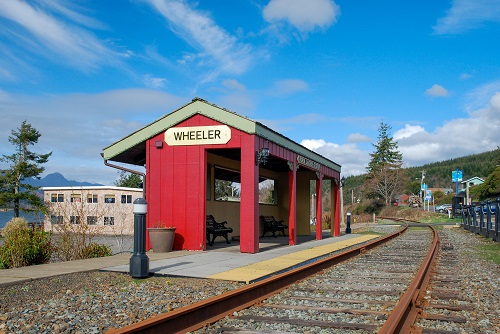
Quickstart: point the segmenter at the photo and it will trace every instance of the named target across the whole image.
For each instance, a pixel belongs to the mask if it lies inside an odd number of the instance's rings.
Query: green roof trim
[[[163,132],[196,114],[200,114],[237,129],[249,134],[254,134],[284,147],[298,154],[315,161],[338,172],[341,170],[341,166],[326,158],[310,150],[282,135],[274,131],[262,124],[228,110],[209,103],[199,98],[194,98],[191,102],[176,110],[163,116],[150,124],[107,147],[103,151],[103,156],[105,160],[111,160],[126,151],[136,147],[156,135]]]

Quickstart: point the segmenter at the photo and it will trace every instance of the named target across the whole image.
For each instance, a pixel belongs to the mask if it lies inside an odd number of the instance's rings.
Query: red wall
[[[177,227],[174,245],[175,250],[187,249],[192,250],[205,250],[205,234],[204,229],[206,216],[206,198],[207,160],[206,149],[215,148],[240,148],[242,136],[250,136],[236,129],[231,128],[231,138],[227,144],[219,145],[168,146],[164,141],[164,132],[157,135],[147,141],[146,175],[148,211],[147,220],[147,226],[151,227],[160,221],[169,226]],[[180,123],[175,127],[206,126],[221,125],[223,124],[201,115],[196,115]],[[157,141],[163,141],[162,149],[154,146]],[[150,249],[149,236],[146,249]]]
[[[168,146],[164,140],[164,131],[146,141],[146,199],[148,203],[147,226],[152,228],[161,220],[165,226],[172,226],[177,227],[173,250],[204,250],[206,246],[205,228],[206,210],[207,156],[206,150],[214,148],[241,148],[241,182],[240,223],[240,252],[258,253],[259,238],[258,221],[259,208],[258,201],[258,168],[255,164],[255,151],[264,147],[269,148],[271,155],[290,161],[296,166],[297,154],[281,146],[254,135],[250,135],[231,127],[231,139],[225,145],[202,145]],[[176,125],[175,127],[212,126],[224,124],[198,114]],[[290,244],[295,244],[295,212],[291,212],[289,217],[290,223]],[[325,166],[321,166],[321,174],[339,179],[339,173]],[[295,209],[295,193],[289,196],[289,208]],[[289,175],[289,181],[290,191],[295,188],[295,176]],[[155,143],[160,140],[163,144],[161,148],[157,148]],[[146,250],[151,248],[148,234]],[[335,232],[340,228],[335,225]]]

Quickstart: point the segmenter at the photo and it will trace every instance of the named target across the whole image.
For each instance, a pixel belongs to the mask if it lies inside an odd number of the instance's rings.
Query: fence
[[[490,201],[477,203],[472,203],[472,205],[466,205],[460,206],[462,220],[461,227],[475,233],[486,237],[491,238],[495,241],[500,242],[500,198],[497,198],[495,202]]]

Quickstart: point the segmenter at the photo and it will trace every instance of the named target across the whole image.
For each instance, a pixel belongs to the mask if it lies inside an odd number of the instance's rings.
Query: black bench
[[[272,216],[260,216],[260,218],[263,224],[263,231],[262,238],[267,232],[271,232],[273,237],[277,238],[276,233],[277,231],[281,231],[284,237],[285,235],[285,231],[288,227],[289,226],[285,225],[283,220],[278,221]]]
[[[230,244],[228,236],[228,233],[232,233],[233,229],[230,227],[226,227],[227,222],[225,221],[220,223],[216,222],[212,215],[206,215],[206,236],[208,244],[211,246],[214,244],[214,241],[217,236],[223,236],[226,240],[227,244]]]

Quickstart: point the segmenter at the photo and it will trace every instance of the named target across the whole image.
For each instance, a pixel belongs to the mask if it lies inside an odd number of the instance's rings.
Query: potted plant
[[[148,228],[148,231],[153,251],[157,253],[164,252],[171,252],[174,240],[176,227],[170,227],[165,224],[161,221],[156,222],[151,228]]]

